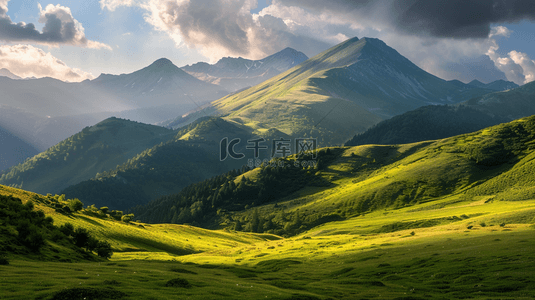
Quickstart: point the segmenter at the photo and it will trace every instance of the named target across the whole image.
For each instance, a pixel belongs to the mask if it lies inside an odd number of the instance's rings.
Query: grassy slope
[[[64,288],[92,288],[125,292],[125,299],[163,299],[173,297],[187,297],[193,299],[217,298],[280,299],[394,299],[398,297],[457,299],[470,297],[478,299],[529,299],[535,292],[534,272],[535,262],[534,246],[535,198],[531,192],[533,184],[533,144],[522,139],[533,140],[532,127],[535,118],[529,118],[473,133],[442,140],[398,146],[362,146],[344,149],[336,160],[317,176],[325,176],[333,183],[331,187],[302,191],[281,205],[290,210],[339,210],[344,211],[344,204],[383,190],[386,195],[393,186],[409,199],[408,205],[396,205],[397,198],[379,197],[389,204],[342,221],[327,223],[291,238],[281,239],[272,236],[197,229],[187,226],[142,224],[145,228],[87,217],[54,215],[57,223],[68,221],[93,230],[98,238],[109,238],[116,252],[109,263],[37,263],[14,257],[9,266],[0,266],[3,274],[9,274],[0,283],[8,298],[23,298],[32,295],[46,299]],[[521,144],[524,148],[506,148],[511,154],[498,162],[489,160],[470,149],[490,149],[494,139],[500,139],[510,146]],[[189,280],[190,288],[165,288],[166,281],[176,277]],[[27,199],[32,194],[3,186],[0,192]],[[23,290],[17,285],[23,281],[27,282]]]
[[[322,78],[325,69],[342,66],[353,62],[357,53],[363,47],[364,43],[355,44],[355,42],[348,47],[344,44],[339,45],[259,85],[236,94],[217,100],[213,104],[226,118],[256,129],[264,129],[275,128],[289,135],[308,134],[315,129],[323,136],[327,137],[330,135],[323,132],[329,128],[346,128],[350,131],[361,131],[381,120],[381,119],[358,105],[344,100],[326,91],[319,88],[312,82],[312,78]],[[336,140],[325,140],[324,143],[341,142]],[[316,125],[324,118],[318,129]],[[337,131],[331,134],[339,135]]]
[[[113,246],[123,252],[116,252],[109,263],[72,263],[36,262],[14,257],[7,266],[0,266],[2,273],[7,275],[0,283],[5,299],[36,297],[51,299],[53,294],[66,289],[81,288],[125,292],[125,299],[161,299],[183,297],[194,299],[218,298],[281,299],[334,299],[359,298],[390,299],[402,297],[461,299],[469,296],[487,299],[499,299],[505,297],[528,299],[535,290],[535,285],[532,281],[535,257],[531,250],[535,243],[532,238],[533,230],[529,225],[535,215],[535,200],[512,202],[497,201],[485,203],[487,198],[454,203],[446,201],[432,202],[398,210],[379,211],[340,222],[329,223],[293,238],[271,240],[269,236],[201,230],[185,226],[155,225],[140,227],[78,216],[73,219],[54,214],[57,223],[68,221],[94,230],[98,237],[114,237]],[[384,224],[458,216],[469,216],[427,228],[415,228],[381,233],[377,232]],[[191,284],[190,288],[165,288],[166,281],[175,278],[185,279]],[[1,192],[24,198],[32,194],[3,186]],[[173,254],[173,247],[183,249],[195,249],[201,253],[181,255]],[[25,289],[19,288],[24,280]],[[142,232],[151,231],[146,237]],[[149,251],[139,251],[140,247]]]

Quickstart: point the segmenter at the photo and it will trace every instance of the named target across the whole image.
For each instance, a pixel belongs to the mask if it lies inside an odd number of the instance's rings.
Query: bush
[[[90,238],[89,232],[84,228],[79,228],[76,228],[73,234],[73,236],[74,242],[77,247],[86,247],[88,242]]]
[[[74,232],[74,228],[72,224],[70,223],[65,223],[59,227],[59,229],[64,235],[68,237],[73,236]]]
[[[112,254],[113,254],[111,246],[107,241],[99,241],[97,244],[96,249],[97,255],[100,257],[108,259],[111,258]]]
[[[74,212],[80,211],[83,207],[84,205],[79,199],[75,198],[68,201],[68,205],[70,209]]]
[[[7,265],[9,264],[9,260],[8,262],[7,258],[3,257],[0,257],[0,265]]]
[[[126,214],[128,215],[123,215],[121,219],[122,221],[126,223],[130,223],[132,220],[134,216],[134,214]]]

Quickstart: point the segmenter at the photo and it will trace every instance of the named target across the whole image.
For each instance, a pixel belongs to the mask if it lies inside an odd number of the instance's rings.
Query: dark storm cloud
[[[451,38],[487,38],[490,32],[491,24],[498,23],[516,22],[524,19],[535,20],[535,1],[531,0],[401,0],[379,1],[360,1],[334,0],[330,1],[308,0],[278,0],[282,4],[288,6],[299,6],[318,11],[327,11],[340,14],[351,15],[369,24],[376,24],[387,23],[398,31],[414,34]]]

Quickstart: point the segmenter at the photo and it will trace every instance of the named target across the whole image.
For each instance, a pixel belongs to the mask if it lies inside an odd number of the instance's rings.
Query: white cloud
[[[30,45],[0,45],[0,68],[5,68],[9,70],[13,73],[21,77],[35,77],[39,78],[44,77],[50,77],[65,81],[76,82],[95,78],[92,74],[82,71],[78,69],[69,67],[63,62],[55,57],[50,53]]]
[[[527,54],[513,50],[508,53],[508,57],[501,57],[498,52],[499,48],[497,41],[491,37],[499,36],[510,37],[510,32],[505,26],[499,26],[491,29],[489,36],[490,45],[486,53],[498,69],[505,73],[507,79],[521,85],[535,80],[535,61],[531,60]]]
[[[288,47],[300,48],[299,45],[304,44],[302,51],[314,54],[326,49],[331,45],[317,40],[313,35],[302,35],[297,31],[292,29],[281,19],[268,14],[258,15],[251,14],[250,10],[257,7],[257,0],[218,0],[214,1],[196,0],[146,0],[142,1],[116,0],[100,0],[102,9],[113,10],[120,6],[136,6],[146,10],[145,20],[157,30],[165,32],[175,43],[176,47],[187,47],[191,49],[196,49],[213,62],[225,56],[240,56],[253,59],[262,58]]]
[[[489,36],[489,38],[492,38],[498,36],[502,36],[508,38],[510,37],[511,32],[507,27],[503,26],[494,26],[496,27],[492,27]]]
[[[117,7],[124,6],[133,6],[137,3],[133,0],[100,0],[99,4],[100,2],[101,9],[106,9],[111,11],[115,11]]]
[[[508,53],[509,56],[514,63],[518,65],[522,68],[525,79],[523,83],[527,83],[531,82],[535,80],[535,61],[530,59],[526,53],[518,52],[513,50]]]
[[[39,32],[32,23],[27,24],[23,22],[17,23],[13,23],[11,19],[7,14],[8,9],[7,4],[10,0],[0,0],[0,40],[8,42],[20,42],[40,44],[55,47],[62,45],[69,45],[81,47],[111,50],[111,47],[105,44],[87,39],[82,24],[75,19],[72,14],[70,8],[59,5],[47,5],[44,10],[39,3],[38,7],[40,11],[39,22],[44,24],[42,32]]]

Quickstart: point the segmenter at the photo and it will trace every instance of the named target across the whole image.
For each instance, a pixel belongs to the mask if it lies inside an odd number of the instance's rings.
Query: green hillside
[[[272,235],[237,232],[233,230],[206,230],[185,225],[153,224],[114,220],[106,208],[87,209],[77,213],[60,213],[46,204],[51,198],[7,187],[0,187],[0,194],[34,201],[35,208],[54,218],[54,224],[62,225],[68,222],[88,230],[98,239],[106,239],[112,245],[113,255],[108,262],[64,262],[39,260],[35,257],[8,252],[3,255],[8,264],[0,266],[4,278],[0,283],[4,298],[75,299],[79,297],[103,299],[159,299],[183,297],[194,299],[363,299],[467,299],[529,299],[535,291],[535,285],[532,281],[535,257],[532,252],[535,243],[532,238],[535,226],[535,199],[531,196],[534,118],[523,120],[444,140],[400,146],[364,146],[333,149],[323,154],[325,165],[313,174],[332,182],[329,186],[309,187],[278,201],[278,206],[285,208],[286,216],[300,210],[304,218],[315,210],[334,211],[341,216],[354,211],[343,220],[329,222],[307,229],[292,237],[282,238]],[[391,204],[388,189],[383,196],[373,198],[368,209],[360,213],[352,206],[339,205],[348,201],[358,202],[358,196],[368,194],[379,186],[387,187],[414,177],[415,194],[406,205]],[[277,208],[271,204],[257,206],[259,216],[264,217]],[[441,197],[432,181],[443,180],[448,191]],[[244,175],[252,181],[262,180],[259,168]],[[441,176],[446,166],[453,170]],[[238,183],[243,175],[235,178]],[[62,249],[57,255],[65,255]],[[497,143],[502,142],[502,151]]]
[[[528,184],[534,181],[529,163],[533,156],[533,138],[535,134],[535,116],[472,133],[441,140],[401,145],[372,145],[324,149],[318,152],[317,166],[313,167],[295,167],[295,161],[306,161],[310,159],[292,157],[274,162],[259,169],[252,170],[242,175],[228,174],[190,186],[178,194],[164,197],[135,210],[141,220],[153,222],[193,223],[208,228],[223,227],[258,232],[267,232],[282,235],[294,235],[329,221],[346,219],[384,209],[399,209],[433,201],[470,201],[476,197],[498,197],[503,200],[531,199],[532,192]],[[512,186],[519,187],[518,192]]]
[[[315,167],[298,167],[294,161],[313,160],[310,156],[289,157],[278,161],[288,163],[283,167],[266,165],[243,173],[231,172],[187,187],[178,194],[164,197],[136,210],[133,215],[94,205],[74,213],[65,208],[71,201],[59,196],[43,196],[0,185],[0,195],[17,197],[28,207],[30,201],[59,227],[71,222],[76,228],[84,228],[98,240],[107,240],[113,253],[108,262],[87,262],[72,257],[70,263],[39,259],[39,254],[14,253],[4,250],[15,245],[4,238],[1,271],[6,277],[0,283],[6,299],[37,297],[41,299],[71,299],[75,297],[105,299],[160,299],[184,296],[193,299],[217,298],[222,299],[424,299],[435,298],[458,299],[529,299],[535,292],[535,262],[533,234],[535,229],[534,149],[535,117],[530,117],[475,132],[440,140],[401,145],[371,145],[321,149]],[[220,228],[213,231],[187,225],[168,224],[187,210],[190,214],[190,224]],[[139,223],[136,219],[162,218],[160,224]],[[69,250],[57,248],[56,257],[69,257]],[[9,230],[0,236],[16,236],[18,231]],[[43,247],[42,254],[51,253]],[[18,283],[25,281],[24,290]]]
[[[45,151],[8,170],[0,178],[0,184],[17,187],[40,193],[59,193],[62,189],[93,177],[98,173],[114,168],[146,149],[168,140],[174,136],[174,132],[165,128],[114,118],[109,118],[93,126],[89,127]]]

